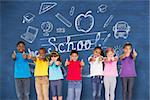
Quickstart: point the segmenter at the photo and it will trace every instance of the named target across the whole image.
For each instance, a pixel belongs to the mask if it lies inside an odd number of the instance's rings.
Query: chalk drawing
[[[35,15],[31,13],[27,13],[23,16],[23,20],[22,23],[26,23],[24,22],[31,23],[32,22],[35,16]]]
[[[108,19],[106,21],[103,26],[103,28],[106,28],[111,22],[114,17],[113,15],[110,15]]]
[[[72,6],[69,13],[70,16],[73,16],[75,11],[75,6]]]
[[[60,27],[56,29],[56,33],[65,33],[65,28],[62,28]]]
[[[98,7],[97,13],[103,13],[107,11],[108,6],[106,4],[102,4],[99,6]]]
[[[21,34],[21,38],[28,42],[29,43],[33,43],[33,42],[37,36],[38,32],[38,28],[32,26],[28,26],[27,30],[25,31],[27,32],[22,35]]]
[[[45,23],[44,21],[41,25],[41,26],[43,33],[44,31],[43,36],[49,36],[49,31],[50,33],[53,29],[53,24],[51,22],[47,21]]]
[[[117,40],[120,36],[121,37],[125,39],[127,39],[128,36],[130,31],[130,27],[127,22],[123,21],[120,21],[116,23],[114,27],[113,25],[114,36]]]
[[[105,44],[111,36],[110,32],[106,37],[103,42],[103,45],[105,45]]]
[[[123,48],[122,50],[123,47],[121,45],[117,45],[113,47],[116,55],[117,56],[119,57],[123,52]]]
[[[54,48],[54,50],[55,50],[61,53],[67,52],[71,52],[70,51],[75,49],[79,51],[94,49],[92,48],[96,46],[94,45],[99,45],[97,44],[100,39],[101,41],[101,34],[107,33],[107,31],[103,31],[101,32],[96,32],[84,34],[78,34],[66,36],[51,37],[49,38],[41,38],[40,41],[43,42],[49,42],[47,43],[41,44],[42,48],[43,46],[48,47],[49,47],[49,51],[53,50],[51,49]],[[73,41],[72,42],[72,38],[80,37],[84,37],[89,35],[90,36],[92,36],[92,39],[81,39]],[[57,43],[58,39],[65,40],[64,42],[58,42]],[[94,40],[93,38],[94,36]]]
[[[87,33],[88,32],[93,28],[94,24],[94,17],[91,15],[92,11],[88,11],[84,14],[80,14],[76,17],[75,22],[75,26],[76,30],[80,32],[84,32]],[[87,27],[88,25],[88,28],[86,29],[82,27],[84,27],[83,24],[85,25],[84,23],[82,22],[85,20],[89,19],[87,20],[89,20],[89,24],[86,24]]]
[[[56,17],[57,18],[64,24],[68,27],[71,27],[72,25],[73,24],[69,21],[63,16],[59,13],[58,13],[55,15]]]
[[[56,6],[58,4],[55,2],[43,2],[40,7],[39,12],[39,14],[42,14],[50,10]]]

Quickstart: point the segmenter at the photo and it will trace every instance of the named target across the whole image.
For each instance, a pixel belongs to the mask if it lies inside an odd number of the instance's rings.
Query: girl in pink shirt
[[[104,74],[104,80],[105,94],[105,100],[114,100],[115,96],[116,81],[116,77],[118,76],[117,67],[117,65],[118,57],[114,57],[114,49],[112,48],[107,48],[106,51],[106,58],[104,58],[104,71],[103,76]]]

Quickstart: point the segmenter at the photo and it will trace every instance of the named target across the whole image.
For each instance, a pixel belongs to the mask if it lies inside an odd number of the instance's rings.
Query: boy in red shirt
[[[68,66],[67,81],[68,79],[68,93],[67,100],[80,100],[81,93],[82,89],[82,75],[81,71],[83,66],[84,66],[84,64],[83,60],[81,61],[78,60],[78,52],[76,50],[72,50],[70,55],[70,59],[69,61],[67,60],[66,59],[65,66]]]

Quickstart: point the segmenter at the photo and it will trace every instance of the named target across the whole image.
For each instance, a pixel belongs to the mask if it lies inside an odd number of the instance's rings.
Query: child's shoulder
[[[81,61],[80,60],[74,61],[71,60],[68,62],[73,63],[80,63]]]

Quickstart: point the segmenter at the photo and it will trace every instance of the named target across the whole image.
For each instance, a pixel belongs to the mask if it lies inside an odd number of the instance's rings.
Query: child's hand
[[[123,57],[129,57],[131,53],[129,52],[130,53],[126,53],[122,54],[125,56]]]
[[[133,59],[135,59],[137,55],[137,51],[136,53],[135,49],[133,49],[133,54],[132,55]]]
[[[107,63],[108,61],[107,57],[105,57],[104,56],[103,61]]]
[[[58,67],[59,65],[60,67],[61,63],[60,61],[56,61],[55,63]]]
[[[27,59],[27,56],[24,51],[22,55],[24,59]]]
[[[52,59],[49,63],[49,65],[52,65],[53,63]]]
[[[85,64],[83,60],[83,58],[80,63],[81,66],[84,66]]]
[[[65,66],[68,66],[70,64],[68,60],[69,59],[66,59],[65,64]]]
[[[128,57],[128,55],[124,53],[118,58],[121,60],[127,57]]]
[[[31,54],[30,53],[27,57],[27,58],[32,60],[35,61],[36,61],[36,57],[35,57]]]
[[[28,59],[32,59],[33,55],[32,57],[32,54],[29,54],[28,57]]]
[[[118,61],[118,57],[114,57],[113,56],[112,61]]]
[[[99,58],[99,61],[102,61],[103,59],[101,55]]]
[[[137,56],[137,53],[135,49],[133,51],[133,55],[136,56]]]
[[[90,62],[95,62],[96,60],[96,58],[95,57],[91,57],[90,60]]]
[[[12,54],[12,58],[15,59],[16,59],[16,54],[15,50]]]

